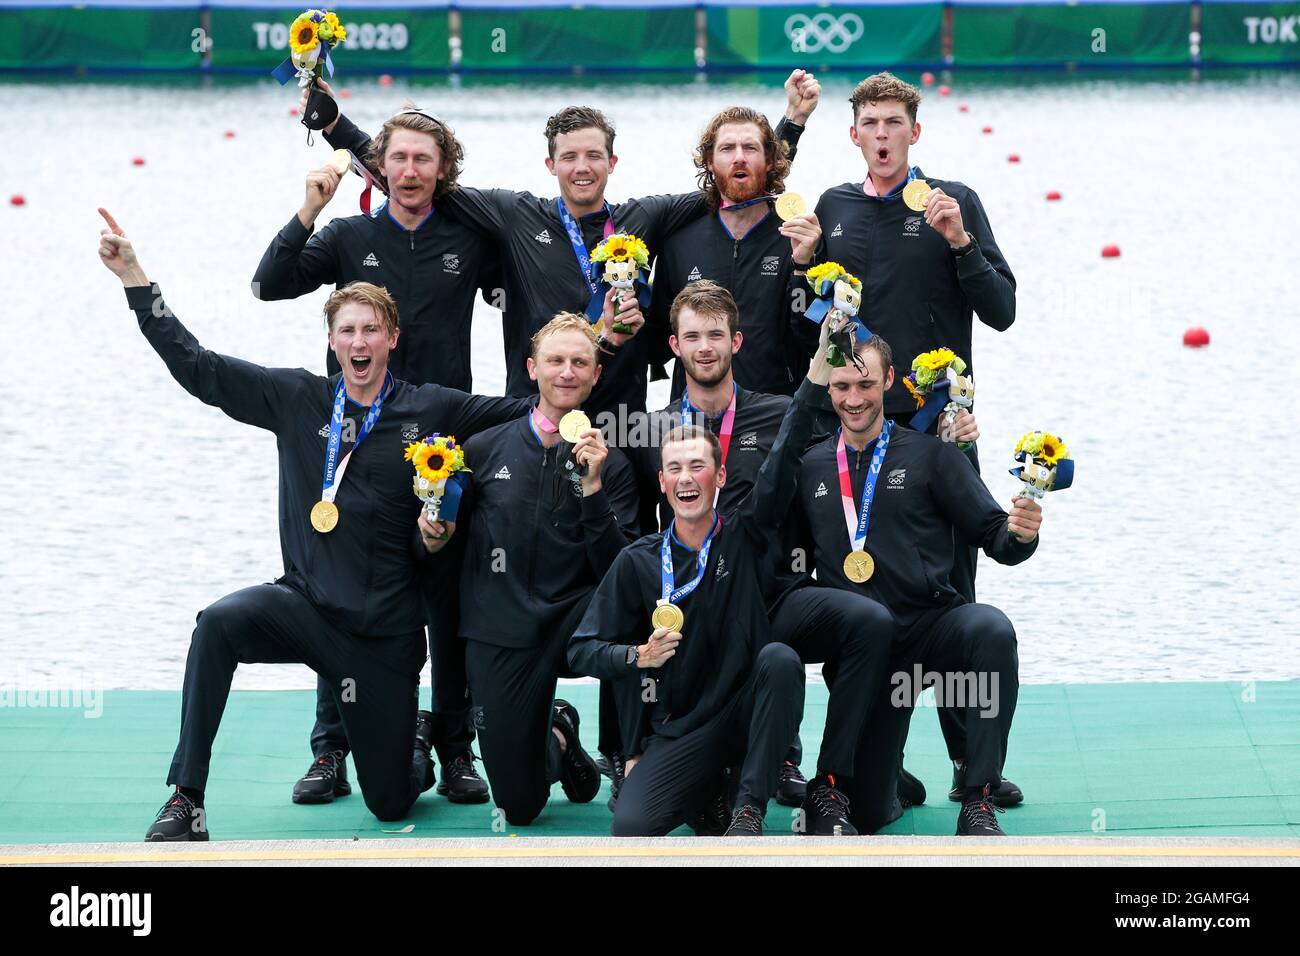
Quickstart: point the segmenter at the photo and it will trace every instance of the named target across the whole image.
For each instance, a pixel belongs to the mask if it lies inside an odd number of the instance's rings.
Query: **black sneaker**
[[[921,781],[904,768],[900,768],[900,772],[897,789],[897,793],[901,804],[905,809],[911,806],[924,805],[926,798],[926,790]]]
[[[489,798],[489,790],[487,784],[474,768],[475,755],[470,750],[466,750],[445,764],[436,791],[439,795],[446,796],[450,802],[460,804],[479,804],[487,802]]]
[[[843,792],[838,789],[834,775],[818,775],[808,787],[808,792],[801,809],[804,835],[849,836],[859,833],[849,821],[849,802]]]
[[[990,802],[1000,807],[1015,807],[1024,801],[1024,795],[1020,788],[1005,777],[1001,777],[999,785],[991,790],[988,798]],[[953,782],[948,797],[951,802],[962,802],[966,788],[965,783],[966,763],[954,765]]]
[[[182,794],[178,788],[172,796],[160,809],[154,822],[146,832],[145,842],[158,842],[209,841],[204,808]]]
[[[996,813],[1005,812],[989,800],[989,787],[985,786],[983,793],[974,793],[968,797],[959,814],[956,835],[985,836],[1005,836],[996,819]]]
[[[727,795],[729,787],[728,776],[724,770],[715,780],[705,803],[700,811],[688,824],[697,836],[722,836],[727,832],[732,817],[730,805]]]
[[[760,809],[751,805],[743,805],[736,808],[729,825],[723,835],[728,837],[739,836],[761,836],[763,831],[763,814]]]
[[[348,795],[352,792],[346,773],[346,760],[342,751],[332,751],[317,758],[304,775],[293,787],[292,799],[295,804],[324,804],[332,802],[335,798]]]
[[[433,716],[430,711],[417,711],[414,746],[412,757],[412,766],[414,774],[421,782],[421,793],[426,792],[435,785],[436,779],[435,766],[432,755]]]
[[[560,782],[567,798],[573,803],[586,803],[594,799],[600,788],[600,774],[593,759],[582,747],[579,737],[579,714],[570,702],[557,698],[554,703],[553,726],[560,731],[565,741],[565,749],[562,757]]]
[[[792,807],[798,807],[803,804],[807,793],[807,782],[797,765],[787,759],[781,766],[776,794],[775,798],[779,804]]]
[[[607,802],[607,807],[611,813],[615,811],[619,795],[626,776],[626,761],[623,754],[616,752],[600,759],[597,763],[598,771],[610,778],[610,796]]]

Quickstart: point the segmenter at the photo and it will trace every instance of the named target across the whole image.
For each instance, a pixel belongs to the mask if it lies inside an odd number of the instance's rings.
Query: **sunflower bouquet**
[[[624,290],[635,289],[640,300],[643,290],[647,296],[647,302],[643,304],[643,311],[648,308],[648,293],[649,287],[647,273],[650,258],[648,249],[644,241],[632,234],[616,233],[605,238],[591,253],[592,279],[600,284],[598,296],[592,303],[599,302],[602,310],[604,297],[609,288]],[[622,334],[631,333],[631,328],[616,320],[612,324],[611,331]]]
[[[827,349],[827,362],[833,367],[842,367],[853,354],[855,341],[867,341],[872,335],[856,318],[861,304],[862,282],[836,262],[825,262],[807,270],[806,279],[817,298],[805,312],[805,317],[820,324],[828,314],[833,324]]]
[[[431,523],[442,520],[454,521],[459,502],[461,488],[455,476],[470,472],[466,464],[462,447],[457,444],[453,436],[445,436],[435,433],[418,442],[407,444],[404,458],[413,464],[415,471],[413,486],[414,492],[424,503],[424,514]]]
[[[283,86],[289,79],[297,78],[299,87],[309,86],[317,79],[327,74],[331,76],[335,73],[329,51],[346,40],[346,31],[335,13],[320,9],[307,9],[295,19],[289,31],[290,55],[273,73]]]
[[[945,413],[945,422],[951,426],[960,410],[973,407],[974,386],[973,377],[965,375],[967,364],[950,349],[940,348],[917,355],[912,364],[912,369],[903,380],[903,384],[915,402],[917,410],[912,419],[912,428],[926,432],[941,410]],[[942,407],[938,398],[941,394],[949,399]],[[970,443],[959,443],[959,447],[968,447]]]
[[[1017,497],[1040,499],[1049,491],[1062,490],[1071,486],[1074,473],[1074,462],[1063,440],[1049,432],[1033,431],[1023,436],[1017,444],[1014,451],[1015,466],[1010,469],[1010,473],[1022,481],[1023,486]]]

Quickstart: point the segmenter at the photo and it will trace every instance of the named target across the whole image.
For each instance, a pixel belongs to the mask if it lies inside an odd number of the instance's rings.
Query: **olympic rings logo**
[[[842,53],[865,34],[863,20],[857,14],[849,13],[837,17],[830,13],[822,12],[810,17],[803,14],[794,14],[787,19],[784,26],[785,33],[791,41],[791,51],[797,53],[813,53],[826,50],[832,53]]]

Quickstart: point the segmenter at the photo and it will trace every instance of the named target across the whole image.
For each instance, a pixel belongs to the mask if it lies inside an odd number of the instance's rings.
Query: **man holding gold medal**
[[[1015,279],[997,244],[979,195],[964,183],[927,177],[910,161],[909,152],[922,135],[917,116],[921,91],[888,73],[878,73],[860,82],[849,97],[854,116],[849,138],[865,160],[865,179],[837,186],[822,195],[816,210],[824,231],[823,256],[842,265],[863,280],[860,316],[871,330],[888,341],[905,370],[914,357],[937,348],[948,348],[967,362],[967,374],[973,374],[972,339],[973,315],[993,330],[1006,331],[1016,319]],[[959,799],[966,745],[959,719],[942,707],[938,716],[954,766],[954,800]],[[970,603],[975,601],[976,550],[959,549],[952,582]],[[900,425],[908,426],[916,407],[899,378],[886,397],[886,413]],[[1006,780],[993,796],[1000,805],[1012,805],[1024,798],[1017,787]],[[965,452],[978,472],[977,447],[967,433],[948,437],[970,442]],[[912,800],[922,801],[925,790],[908,775]]]
[[[867,719],[855,760],[855,774],[849,790],[855,827],[872,833],[902,813],[897,794],[901,755],[911,711],[923,688],[915,686],[898,698],[898,675],[911,679],[911,670],[969,675],[991,691],[991,700],[943,700],[962,716],[966,729],[968,767],[957,834],[1002,835],[988,795],[999,784],[1019,685],[1015,629],[999,609],[969,601],[952,582],[956,545],[982,548],[993,560],[1014,566],[1030,557],[1037,548],[1041,509],[1026,498],[1015,498],[1010,513],[999,508],[977,473],[954,445],[900,426],[886,415],[886,394],[894,379],[891,349],[878,334],[856,347],[856,360],[832,371],[829,394],[842,428],[804,456],[797,500],[813,536],[819,583],[871,597],[892,611],[899,631],[890,662],[892,690],[882,690]],[[829,666],[823,671],[833,687],[837,676]]]
[[[660,485],[674,519],[663,533],[646,536],[622,552],[603,581],[569,646],[569,662],[577,671],[621,683],[620,706],[639,699],[639,715],[624,724],[640,726],[640,755],[630,761],[614,813],[614,835],[662,835],[709,814],[720,774],[736,767],[727,835],[758,835],[785,756],[802,716],[805,675],[798,651],[775,640],[767,606],[789,576],[788,559],[779,531],[795,491],[799,466],[830,371],[825,359],[827,322],[805,382],[795,394],[750,492],[736,509],[721,514],[716,504],[729,481],[720,440],[709,427],[677,424],[662,441]],[[813,782],[804,814],[805,832],[852,834],[844,794],[836,789],[835,773],[853,773],[852,766],[818,764],[830,773]],[[804,635],[809,642],[849,640],[846,623],[879,632],[862,637],[877,644],[883,661],[891,633],[887,611],[818,621],[804,615],[804,628],[832,633]],[[831,706],[823,760],[851,762],[865,705],[853,725],[847,693]],[[876,680],[855,684],[853,676],[867,673],[872,655],[853,652],[844,656],[845,687],[865,702]],[[678,297],[708,297],[709,285]],[[713,287],[718,298],[734,304],[724,290]],[[804,607],[815,616],[822,608]]]
[[[528,370],[539,386],[539,403],[530,415],[477,435],[466,444],[466,458],[473,470],[462,507],[461,523],[468,522],[469,537],[462,572],[460,633],[464,637],[475,727],[494,802],[512,825],[529,825],[547,804],[552,784],[558,780],[571,802],[590,802],[599,790],[600,774],[579,740],[579,712],[569,703],[555,698],[557,678],[568,674],[563,652],[605,570],[637,532],[637,492],[630,464],[620,451],[606,447],[603,436],[581,409],[604,370],[598,361],[596,335],[586,317],[562,312],[535,334]],[[605,728],[617,746],[618,727]]]
[[[527,412],[527,401],[476,396],[434,385],[413,386],[391,376],[386,361],[398,338],[396,306],[383,289],[362,282],[334,292],[325,306],[330,340],[343,372],[329,379],[300,369],[269,369],[204,349],[173,315],[139,263],[132,245],[108,213],[100,210],[109,226],[101,232],[99,254],[106,267],[120,278],[144,335],[185,390],[237,420],[274,433],[279,455],[279,509],[284,573],[275,583],[250,587],[222,598],[199,614],[187,657],[179,742],[167,780],[177,788],[145,835],[152,842],[208,839],[204,797],[212,748],[238,663],[305,662],[335,689],[366,805],[381,820],[399,820],[433,780],[426,767],[412,762],[419,675],[425,656],[424,615],[416,576],[427,556],[441,547],[437,528],[427,527],[403,452],[403,422],[415,423],[422,434],[436,429],[465,436]]]

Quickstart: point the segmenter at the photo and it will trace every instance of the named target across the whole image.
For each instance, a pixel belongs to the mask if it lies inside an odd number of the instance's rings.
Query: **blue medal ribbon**
[[[322,489],[322,500],[332,502],[336,496],[348,458],[357,450],[373,428],[381,414],[384,403],[394,386],[393,376],[390,371],[386,376],[385,385],[365,416],[355,444],[340,464],[338,457],[340,447],[346,397],[346,386],[344,377],[340,375],[331,416],[330,431],[325,460],[325,470]]]
[[[556,197],[555,202],[557,210],[570,241],[581,272],[594,297],[598,292],[598,285],[593,277],[590,256],[586,248],[579,225],[564,203],[562,197]],[[606,201],[603,207],[608,217],[607,224],[607,234],[612,234],[613,215],[609,205]]]
[[[712,541],[721,526],[721,518],[715,514],[713,525],[698,553],[697,562],[697,574],[693,580],[674,589],[675,576],[670,542],[675,541],[681,546],[686,547],[675,536],[675,518],[663,536],[661,546],[661,597],[675,605],[695,590],[704,576]]]

